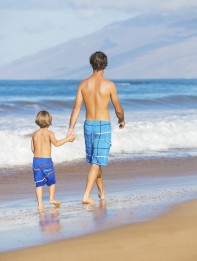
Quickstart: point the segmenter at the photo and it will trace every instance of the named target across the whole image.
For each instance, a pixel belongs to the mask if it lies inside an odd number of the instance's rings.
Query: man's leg
[[[55,190],[56,185],[55,184],[51,184],[53,185],[49,186],[50,200],[50,204],[54,204],[55,206],[59,206],[61,203],[58,201],[54,200]]]
[[[96,182],[99,192],[99,193],[98,195],[101,200],[104,200],[105,198],[105,193],[103,183],[103,178],[102,169],[100,165],[99,170],[99,172]]]
[[[90,204],[95,202],[94,201],[91,197],[90,194],[97,179],[99,174],[100,167],[98,165],[94,164],[92,164],[90,171],[89,171],[87,179],[86,188],[82,202],[86,204]]]
[[[38,203],[38,210],[43,210],[44,209],[44,205],[42,199],[42,186],[38,187],[36,187],[36,195]]]

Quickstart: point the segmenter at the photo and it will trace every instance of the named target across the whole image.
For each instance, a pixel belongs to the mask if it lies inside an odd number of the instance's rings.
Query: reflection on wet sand
[[[100,200],[99,204],[85,205],[84,204],[84,209],[88,211],[92,212],[92,219],[93,223],[97,226],[101,226],[102,224],[106,222],[107,216],[107,204],[106,200]]]
[[[58,209],[56,208],[52,208],[48,214],[45,210],[39,212],[39,219],[40,217],[39,223],[41,230],[41,231],[51,233],[55,233],[60,231],[61,229],[61,225],[60,223]]]
[[[0,219],[1,227],[0,231],[1,239],[0,251],[6,251],[56,241],[63,239],[77,237],[115,227],[119,226],[151,219],[166,210],[171,206],[177,203],[183,202],[186,200],[196,198],[197,192],[197,179],[196,175],[192,176],[167,177],[153,177],[131,180],[125,184],[119,182],[116,191],[108,193],[107,201],[96,201],[94,205],[83,205],[80,201],[80,195],[69,197],[69,192],[66,199],[60,197],[62,203],[60,208],[51,208],[51,206],[46,204],[46,209],[42,212],[35,211],[35,202],[28,199],[17,201],[2,205],[0,209]]]

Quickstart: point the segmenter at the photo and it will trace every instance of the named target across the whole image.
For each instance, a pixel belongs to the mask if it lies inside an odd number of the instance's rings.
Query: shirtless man
[[[111,100],[118,119],[119,127],[122,128],[125,126],[124,116],[124,112],[119,101],[115,84],[111,81],[103,77],[104,71],[107,65],[107,56],[101,52],[94,52],[90,58],[90,63],[93,69],[93,74],[88,78],[82,81],[79,85],[73,110],[71,115],[69,129],[67,135],[68,136],[74,133],[74,129],[81,107],[83,101],[86,109],[86,119],[84,123],[84,133],[86,149],[86,161],[92,165],[88,174],[86,188],[82,202],[86,204],[90,204],[95,202],[90,195],[94,185],[96,182],[99,192],[99,196],[101,200],[105,200],[105,193],[103,185],[103,178],[101,166],[106,166],[108,163],[108,156],[111,145],[111,127],[109,109],[109,104]]]

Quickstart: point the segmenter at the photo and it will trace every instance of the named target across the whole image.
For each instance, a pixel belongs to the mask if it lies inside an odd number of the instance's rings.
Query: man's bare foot
[[[38,211],[43,211],[45,209],[43,203],[42,205],[38,205]]]
[[[85,195],[82,201],[82,203],[87,204],[93,204],[96,202],[89,196],[90,197],[85,197]]]
[[[101,193],[99,191],[98,196],[100,199],[101,200],[105,200],[105,192]]]
[[[59,207],[61,204],[61,202],[54,200],[50,200],[50,204],[52,204],[56,207]]]

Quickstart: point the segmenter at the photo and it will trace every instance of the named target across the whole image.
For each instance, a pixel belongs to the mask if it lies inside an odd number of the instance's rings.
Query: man
[[[118,119],[119,127],[122,128],[125,126],[124,113],[119,101],[115,84],[111,81],[104,78],[104,70],[108,64],[107,57],[103,52],[94,52],[90,58],[90,63],[93,69],[93,74],[88,78],[82,81],[79,85],[73,110],[71,115],[69,128],[67,136],[73,134],[75,125],[81,108],[82,102],[84,102],[86,110],[86,119],[84,123],[84,131],[86,150],[86,159],[91,165],[87,180],[86,188],[82,202],[86,204],[90,204],[95,202],[90,195],[94,185],[96,182],[99,192],[99,196],[101,200],[105,200],[105,193],[103,185],[103,178],[101,166],[106,166],[108,163],[108,157],[111,144],[111,127],[109,111],[109,104],[111,100]]]

